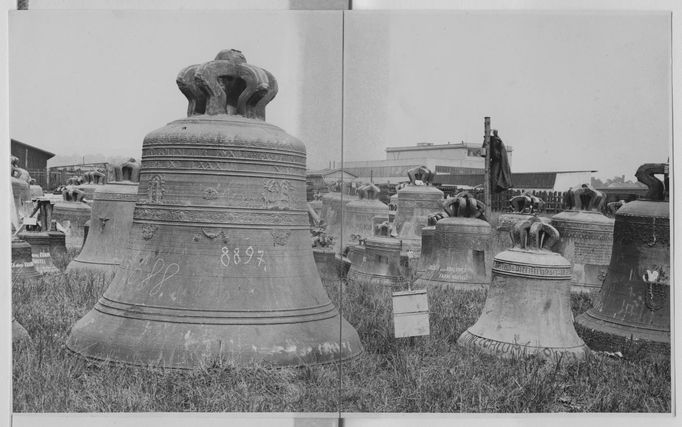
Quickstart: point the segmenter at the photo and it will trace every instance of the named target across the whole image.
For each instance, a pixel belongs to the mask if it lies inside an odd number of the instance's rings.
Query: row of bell
[[[667,202],[655,201],[658,211],[648,205],[653,202],[641,201],[617,212],[615,234],[613,229],[614,221],[599,212],[603,197],[588,186],[582,186],[569,190],[569,197],[575,198],[572,208],[549,219],[538,220],[548,226],[551,221],[559,233],[566,232],[566,238],[555,239],[554,249],[566,256],[572,273],[567,276],[573,291],[590,292],[597,301],[596,306],[578,319],[579,328],[598,338],[589,339],[591,348],[613,348],[616,341],[622,348],[626,334],[652,348],[661,343],[665,347],[669,342],[669,287],[668,280],[669,258]],[[475,231],[478,224],[469,218],[445,218],[434,226],[422,228],[422,248],[417,286],[440,284],[457,288],[470,289],[478,284],[471,270],[480,272],[480,285],[491,283],[489,277],[485,277],[485,252],[488,248],[489,226]],[[503,236],[521,222],[533,217],[531,210],[501,216],[499,230]],[[632,243],[631,234],[643,231],[651,227],[652,241],[658,244],[657,249],[649,242],[648,246],[642,247]],[[632,224],[630,209],[643,215],[637,224]],[[367,264],[367,256],[362,256],[362,270],[376,270]],[[604,287],[601,295],[596,295],[603,281]],[[612,247],[613,238],[622,243]],[[495,260],[496,265],[501,262],[499,253]],[[629,272],[629,279],[624,280],[625,271]],[[354,280],[363,280],[354,274]],[[387,280],[383,283],[398,283]],[[376,277],[372,282],[379,283]]]

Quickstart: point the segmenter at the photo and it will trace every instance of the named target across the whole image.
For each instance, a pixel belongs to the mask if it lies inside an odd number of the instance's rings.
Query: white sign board
[[[396,292],[392,294],[394,326],[394,334],[396,338],[430,335],[428,301],[426,289],[416,290]]]

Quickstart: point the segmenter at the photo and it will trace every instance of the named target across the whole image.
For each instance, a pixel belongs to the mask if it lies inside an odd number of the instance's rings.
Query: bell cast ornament
[[[359,355],[362,349],[357,333],[339,314],[323,287],[313,259],[306,201],[306,153],[304,143],[265,121],[265,106],[277,94],[277,81],[268,71],[248,64],[239,50],[221,51],[214,61],[187,67],[178,74],[178,86],[189,100],[188,115],[146,135],[143,145],[139,188],[128,245],[128,253],[116,271],[115,277],[93,310],[76,323],[67,342],[68,349],[87,357],[145,366],[156,365],[173,368],[193,368],[208,360],[225,359],[241,364],[261,362],[279,365],[298,365],[342,361]]]
[[[612,256],[607,275],[594,307],[576,318],[576,327],[590,348],[609,351],[642,350],[642,354],[651,353],[670,353],[670,243],[669,204],[666,187],[654,174],[663,174],[667,182],[667,164],[644,164],[637,170],[636,177],[650,189],[644,198],[626,203],[615,213]]]
[[[463,333],[458,340],[459,345],[477,347],[487,353],[503,358],[534,356],[554,361],[568,361],[584,359],[589,351],[574,329],[570,301],[571,263],[559,254],[546,250],[560,237],[555,228],[533,217],[515,226],[513,231],[514,247],[495,256],[492,272],[493,276],[482,313],[477,322]]]

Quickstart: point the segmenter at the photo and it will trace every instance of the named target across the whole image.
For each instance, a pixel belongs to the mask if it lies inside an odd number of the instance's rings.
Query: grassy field
[[[358,331],[365,349],[361,357],[342,365],[342,386],[339,393],[339,366],[313,366],[298,368],[277,368],[266,366],[239,367],[217,362],[189,371],[145,369],[86,361],[70,353],[65,347],[70,327],[93,306],[106,287],[102,276],[53,274],[40,279],[13,283],[13,313],[33,338],[31,345],[15,348],[13,359],[13,407],[16,412],[175,412],[179,411],[346,412],[671,412],[671,368],[669,355],[640,359],[613,358],[597,352],[589,360],[558,367],[535,360],[502,360],[456,345],[457,337],[478,318],[485,299],[484,292],[457,292],[437,289],[429,290],[431,336],[393,339],[390,293],[357,284],[343,284],[342,299],[339,283],[324,283],[333,301],[342,304],[344,316]],[[576,315],[591,307],[590,299],[574,296],[573,308]],[[75,254],[71,253],[55,262],[63,268]]]

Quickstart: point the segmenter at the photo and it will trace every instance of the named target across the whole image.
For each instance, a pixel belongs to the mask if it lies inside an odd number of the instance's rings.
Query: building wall
[[[453,160],[460,160],[465,159],[468,157],[476,157],[479,159],[483,159],[479,156],[476,156],[473,152],[473,150],[469,150],[466,146],[458,145],[450,145],[452,146],[435,147],[431,146],[421,147],[413,147],[416,149],[409,149],[397,151],[387,151],[387,160],[418,159],[426,157]]]
[[[479,158],[474,160],[468,158],[456,160],[451,159],[429,158],[420,158],[416,159],[383,160],[365,161],[344,162],[344,169],[348,172],[360,178],[377,177],[402,177],[407,181],[407,169],[424,165],[434,171],[438,171],[444,168],[448,170],[448,173],[469,173],[482,172],[484,167],[483,159]]]
[[[353,181],[356,177],[348,173],[343,172],[340,170],[332,172],[327,174],[323,174],[323,178],[326,183],[330,184],[338,181],[342,179],[343,176],[343,182],[348,182]]]
[[[558,172],[556,178],[556,179],[553,191],[566,191],[572,187],[584,184],[590,184],[591,180],[592,173],[589,171],[580,171],[576,172]]]
[[[31,176],[41,187],[46,188],[48,183],[47,172],[47,160],[52,157],[52,155],[20,143],[17,141],[11,141],[11,155],[16,156],[19,160],[19,167],[27,170]]]

